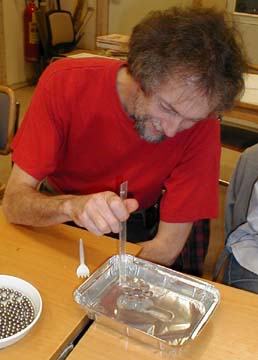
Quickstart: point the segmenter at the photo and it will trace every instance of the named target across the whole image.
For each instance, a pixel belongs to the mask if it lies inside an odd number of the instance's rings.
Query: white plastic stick
[[[127,231],[127,225],[126,221],[122,221],[120,225],[119,240],[119,274],[120,284],[125,282],[126,278],[125,258],[126,252]],[[127,198],[128,186],[128,181],[126,181],[120,184],[120,197],[123,201]]]

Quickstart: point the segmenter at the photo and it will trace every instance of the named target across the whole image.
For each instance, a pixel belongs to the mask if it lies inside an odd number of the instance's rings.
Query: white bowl
[[[19,291],[24,295],[30,299],[34,307],[35,315],[34,320],[25,328],[13,335],[0,340],[0,349],[8,346],[15,343],[26,335],[32,328],[38,320],[41,314],[42,308],[42,300],[40,295],[37,289],[25,280],[13,276],[5,275],[0,275],[0,288],[4,287]]]

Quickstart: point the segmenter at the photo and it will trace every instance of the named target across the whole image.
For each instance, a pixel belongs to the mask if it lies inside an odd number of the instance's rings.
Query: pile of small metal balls
[[[10,288],[6,288],[2,287],[0,290],[0,339],[3,339],[13,335],[25,328],[34,320],[35,314],[33,305],[30,299],[26,296],[25,296],[20,292]]]
[[[136,297],[144,299],[145,298],[149,298],[153,297],[153,293],[150,289],[150,286],[142,279],[133,278],[128,276],[126,279],[126,286],[122,286],[122,293],[130,297]]]

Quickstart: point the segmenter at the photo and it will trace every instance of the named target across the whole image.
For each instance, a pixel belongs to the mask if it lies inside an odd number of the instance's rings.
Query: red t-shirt
[[[146,208],[155,203],[163,188],[166,188],[161,203],[161,220],[168,222],[190,222],[203,218],[216,217],[218,208],[218,187],[220,144],[219,122],[215,118],[200,121],[191,128],[159,143],[150,143],[142,139],[135,130],[133,120],[127,115],[120,102],[116,87],[117,72],[123,63],[117,60],[92,58],[90,59],[67,59],[56,61],[46,69],[39,82],[25,117],[13,143],[13,161],[33,177],[39,180],[47,177],[49,183],[60,193],[75,194],[88,194],[108,190],[117,192],[119,181],[128,180],[130,194],[138,200],[141,209]]]

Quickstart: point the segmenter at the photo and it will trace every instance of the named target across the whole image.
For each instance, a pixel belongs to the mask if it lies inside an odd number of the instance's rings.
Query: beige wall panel
[[[25,6],[24,0],[8,1],[10,0],[3,0],[3,20],[4,30],[5,46],[6,68],[6,81],[8,85],[14,87],[19,86],[34,78],[37,71],[37,65],[28,63],[26,63],[24,59],[23,36],[23,14]]]
[[[225,10],[227,5],[227,0],[201,0],[201,2],[202,6],[207,7],[214,7],[218,9],[219,10]]]
[[[136,25],[148,12],[152,10],[165,9],[172,6],[188,6],[192,4],[192,0],[159,0],[161,1],[153,0],[110,0],[109,7],[109,33],[113,33],[130,34],[134,25]]]
[[[5,40],[4,36],[3,19],[3,7],[2,0],[0,0],[0,45],[1,43],[0,50],[0,84],[5,85],[6,83],[6,68],[5,49]]]

